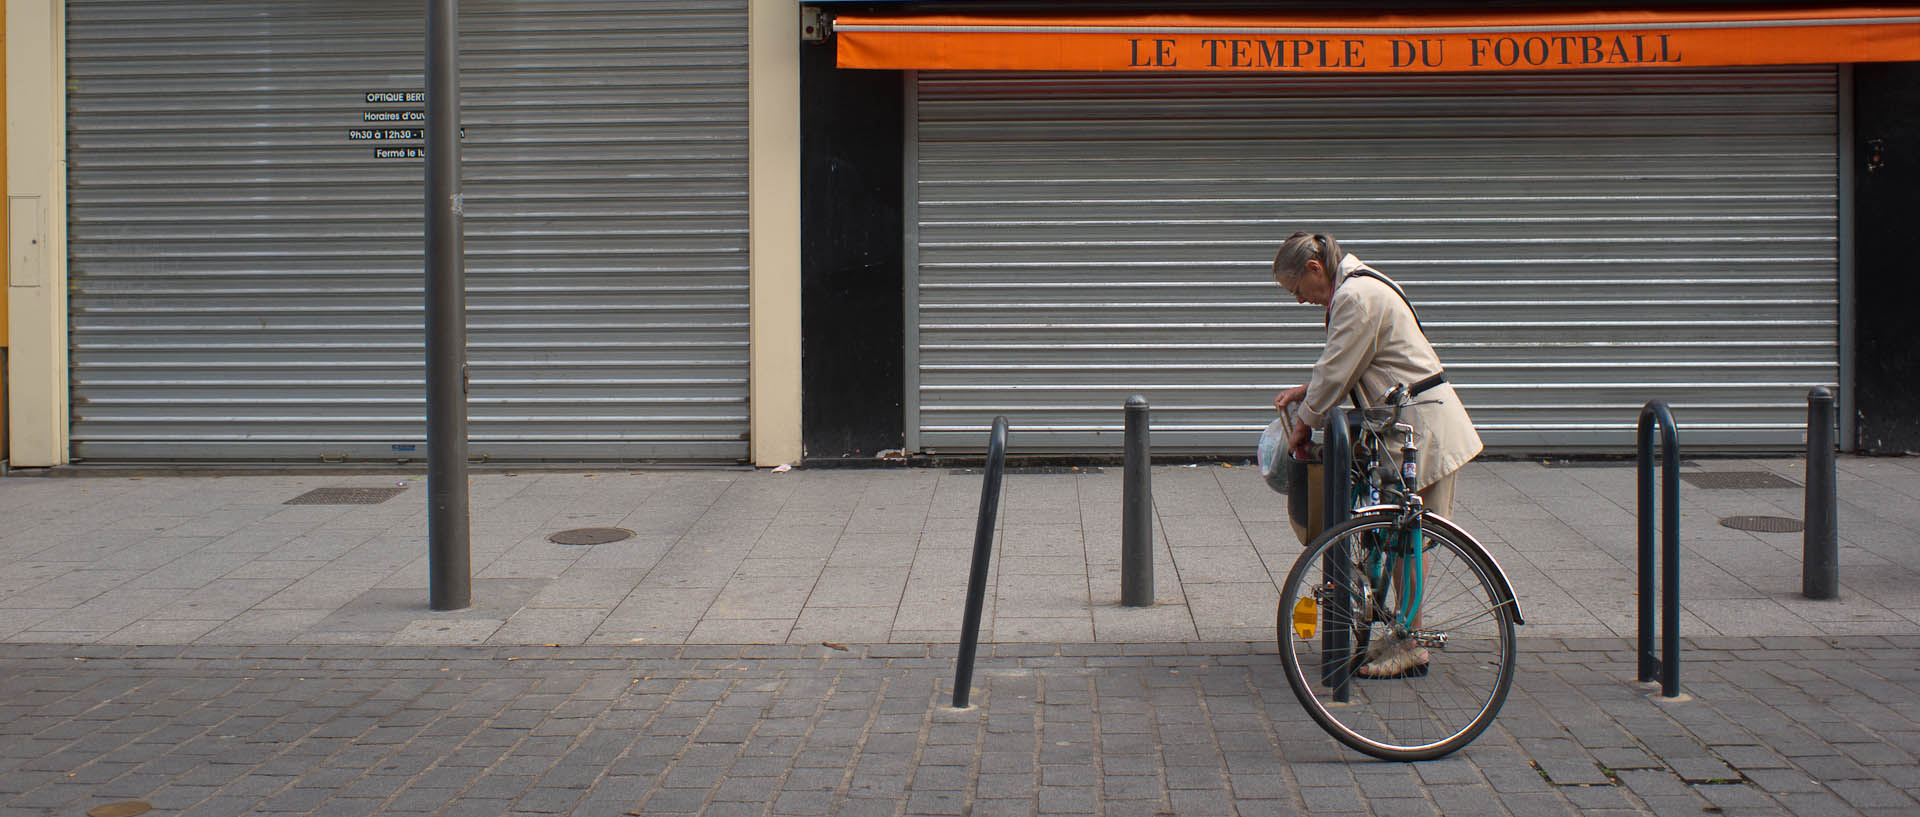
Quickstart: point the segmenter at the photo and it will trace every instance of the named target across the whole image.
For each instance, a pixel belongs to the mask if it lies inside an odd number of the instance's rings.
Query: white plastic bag
[[[1256,457],[1259,470],[1264,481],[1274,491],[1283,493],[1287,491],[1286,459],[1289,455],[1287,444],[1290,433],[1287,418],[1276,419],[1268,425],[1259,438]]]

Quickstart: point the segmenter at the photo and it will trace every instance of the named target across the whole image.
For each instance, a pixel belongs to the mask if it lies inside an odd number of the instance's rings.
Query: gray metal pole
[[[1142,395],[1128,397],[1125,406],[1121,604],[1130,607],[1148,607],[1154,604],[1152,501],[1150,476],[1149,404]]]
[[[425,139],[426,153],[426,356],[429,534],[429,593],[431,610],[456,610],[471,605],[470,523],[467,478],[467,396],[462,207],[460,183],[457,0],[427,0]]]
[[[1803,575],[1803,596],[1812,599],[1833,599],[1838,597],[1837,492],[1834,431],[1835,427],[1835,398],[1826,387],[1815,387],[1809,392],[1807,430],[1807,467],[1804,502]]]

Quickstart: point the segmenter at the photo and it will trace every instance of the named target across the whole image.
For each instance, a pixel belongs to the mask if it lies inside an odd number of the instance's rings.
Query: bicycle
[[[1284,581],[1277,618],[1279,648],[1289,685],[1314,721],[1342,744],[1377,758],[1399,761],[1428,760],[1449,754],[1472,742],[1495,719],[1512,685],[1516,657],[1515,626],[1523,621],[1509,581],[1483,545],[1451,521],[1426,510],[1413,487],[1418,452],[1412,442],[1413,426],[1401,421],[1402,410],[1415,403],[1400,385],[1377,407],[1363,409],[1351,457],[1355,511],[1349,520],[1330,527],[1309,542]],[[1380,677],[1361,674],[1360,667],[1398,649],[1427,659],[1396,675]],[[1403,455],[1397,469],[1386,454],[1395,443]]]

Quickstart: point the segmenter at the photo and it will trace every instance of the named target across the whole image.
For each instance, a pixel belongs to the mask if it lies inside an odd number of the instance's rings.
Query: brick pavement
[[[1691,699],[1668,703],[1635,685],[1628,646],[1618,639],[1526,639],[1517,687],[1496,725],[1468,750],[1427,764],[1378,763],[1337,746],[1304,717],[1267,646],[1249,643],[989,645],[977,670],[973,709],[950,710],[951,646],[426,647],[0,646],[0,815],[68,815],[118,800],[146,800],[161,814],[466,815],[1040,815],[1494,814],[1499,815],[1910,815],[1920,809],[1920,638],[1848,637],[1835,639],[1724,639],[1690,642],[1684,671]]]

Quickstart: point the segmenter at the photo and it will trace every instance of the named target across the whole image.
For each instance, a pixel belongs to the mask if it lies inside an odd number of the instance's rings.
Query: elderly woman
[[[1311,429],[1324,426],[1331,411],[1349,396],[1359,405],[1378,404],[1396,385],[1405,384],[1422,405],[1409,407],[1406,421],[1414,427],[1414,442],[1420,452],[1415,484],[1427,510],[1445,517],[1451,513],[1454,472],[1482,451],[1482,443],[1409,303],[1396,283],[1342,250],[1330,235],[1296,232],[1282,243],[1273,263],[1274,279],[1299,301],[1327,307],[1327,341],[1307,384],[1281,391],[1274,403],[1283,413],[1290,404],[1301,404],[1288,448],[1303,453]],[[1407,648],[1371,658],[1358,672],[1364,677],[1395,677],[1425,669],[1426,653],[1405,641]]]

